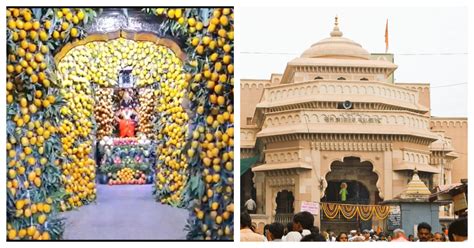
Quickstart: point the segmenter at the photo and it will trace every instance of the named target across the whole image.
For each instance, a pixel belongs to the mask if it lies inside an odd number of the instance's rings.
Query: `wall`
[[[430,105],[430,86],[429,84],[419,83],[396,83],[396,85],[404,87],[410,89],[419,91],[418,92],[418,97],[419,95],[418,104],[419,104],[426,107],[430,110],[431,110]],[[430,111],[429,111],[424,115],[429,116],[430,116]]]
[[[467,118],[450,118],[432,117],[431,122],[431,131],[444,131],[446,136],[452,139],[452,143],[454,147],[455,151],[459,157],[453,160],[452,165],[453,165],[452,176],[452,183],[459,183],[462,178],[467,178],[468,172],[467,168],[468,162],[467,164],[468,159],[467,152],[468,147],[467,138],[468,127]]]
[[[241,126],[243,127],[247,126],[247,117],[253,118],[255,112],[256,106],[259,102],[263,93],[264,87],[270,85],[270,80],[241,80],[240,87],[241,85],[241,112],[240,110],[241,116]]]
[[[415,235],[414,230],[414,226],[422,222],[425,222],[431,225],[432,229],[432,233],[441,231],[441,227],[439,221],[439,204],[427,203],[400,203],[401,217],[401,227],[405,232],[406,236],[411,235]]]

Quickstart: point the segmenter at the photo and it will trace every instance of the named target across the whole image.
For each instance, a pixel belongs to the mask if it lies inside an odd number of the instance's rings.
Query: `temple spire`
[[[339,24],[338,16],[336,14],[335,19],[335,21],[333,30],[330,34],[331,37],[342,37],[343,33],[340,31],[338,26]]]
[[[428,188],[419,177],[418,172],[418,171],[415,166],[413,173],[412,179],[408,184],[406,188],[402,194],[401,193],[402,198],[419,198],[428,197],[431,193]]]

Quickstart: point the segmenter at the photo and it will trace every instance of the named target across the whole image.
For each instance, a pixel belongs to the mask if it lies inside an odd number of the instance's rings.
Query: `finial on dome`
[[[339,25],[338,21],[338,17],[336,14],[335,18],[335,22],[334,27],[332,32],[330,33],[331,37],[342,37],[343,33],[339,30],[338,23]]]

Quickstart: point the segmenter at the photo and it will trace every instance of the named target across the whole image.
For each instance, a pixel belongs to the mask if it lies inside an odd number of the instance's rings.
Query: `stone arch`
[[[300,122],[301,120],[299,114],[295,114],[295,122]]]
[[[348,87],[347,85],[343,87],[343,93],[346,94],[350,94],[351,91],[349,85]]]
[[[265,122],[266,123],[267,123],[269,127],[270,125],[270,127],[274,125],[273,120],[273,118],[272,117],[268,117]]]
[[[367,90],[367,94],[373,95],[375,93],[374,88],[373,86],[368,86]]]
[[[280,117],[279,118],[278,116],[274,118],[275,122],[276,123],[274,124],[279,126],[283,124],[283,122]]]
[[[352,86],[351,91],[352,94],[358,94],[359,92],[358,91],[358,87],[356,86]]]
[[[343,93],[343,89],[341,85],[337,85],[336,88],[335,93],[338,94],[342,94]]]
[[[286,153],[285,162],[292,161],[293,160],[292,156],[293,155],[289,152]]]
[[[377,179],[375,185],[376,188],[379,193],[379,196],[382,200],[384,197],[383,187],[382,183],[383,179],[383,174],[377,169],[375,165],[376,165],[375,161],[371,158],[361,158],[359,155],[355,154],[345,154],[340,158],[332,158],[328,159],[327,167],[323,167],[327,170],[323,170],[321,174],[323,182],[323,187],[321,191],[321,197],[322,199],[325,195],[325,191],[327,187],[327,179],[329,174],[333,171],[332,167],[334,163],[344,163],[344,159],[350,158],[357,159],[358,159],[361,164],[365,162],[365,165],[370,164],[371,166],[371,172],[375,173],[377,177]]]
[[[311,90],[311,86],[309,85],[307,86],[306,87],[304,93],[304,95],[306,95],[310,94]]]
[[[282,92],[282,97],[279,99],[283,99],[288,97],[288,94],[286,89],[283,89]]]
[[[389,115],[389,123],[395,125],[396,124],[396,120],[395,116],[391,115],[390,117]]]
[[[320,93],[325,94],[327,94],[327,86],[325,85],[321,85],[320,88]]]
[[[405,120],[404,116],[400,115],[398,116],[398,120],[397,120],[399,124],[404,125],[405,124]]]
[[[250,87],[251,88],[257,88],[257,85],[254,83],[252,83]]]
[[[278,162],[282,162],[285,161],[285,157],[284,153],[279,153],[281,154],[274,154],[278,156]]]
[[[311,121],[311,120],[308,114],[306,112],[303,116],[303,118],[305,122],[306,123],[310,123]]]
[[[294,96],[294,92],[293,89],[289,88],[291,89],[288,89],[288,96],[290,97]]]
[[[328,85],[328,94],[334,94],[335,92],[335,86],[333,85]]]
[[[294,206],[295,198],[293,192],[290,190],[284,189],[279,191],[276,195],[275,200],[275,207],[274,211],[278,214],[293,213],[294,211]]]

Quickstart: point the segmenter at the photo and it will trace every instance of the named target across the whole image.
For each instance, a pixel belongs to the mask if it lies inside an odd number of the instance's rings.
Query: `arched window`
[[[319,80],[324,79],[322,77],[318,76],[313,79],[315,80]]]
[[[364,77],[359,80],[361,81],[368,81],[368,79]]]
[[[345,80],[347,79],[343,77],[339,77],[339,78],[336,79],[338,80]]]

